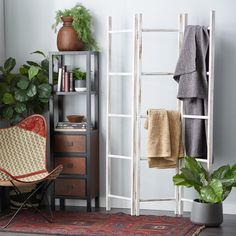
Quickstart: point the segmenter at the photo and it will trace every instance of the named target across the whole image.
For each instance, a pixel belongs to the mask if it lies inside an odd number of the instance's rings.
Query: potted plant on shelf
[[[173,177],[173,181],[175,185],[181,186],[192,187],[197,191],[199,198],[194,200],[193,202],[191,214],[191,221],[196,224],[203,224],[207,226],[216,226],[220,225],[223,221],[223,216],[222,203],[227,197],[231,191],[236,185],[236,164],[232,165],[233,166],[227,165],[222,166],[216,170],[212,173],[209,173],[201,164],[193,158],[188,156],[184,158],[184,165],[181,169],[181,173],[177,174]]]
[[[60,23],[64,22],[64,26],[60,30],[58,33],[57,44],[59,51],[81,50],[85,49],[86,50],[98,50],[98,47],[96,41],[93,36],[92,31],[92,17],[90,11],[81,4],[76,4],[75,6],[69,9],[61,10],[57,10],[55,18],[55,22],[52,27],[57,33],[57,27]],[[75,35],[76,32],[76,37]]]
[[[77,91],[85,91],[86,89],[86,72],[80,71],[82,70],[78,67],[79,68],[74,68],[72,72],[73,72],[74,84],[76,92]]]
[[[42,114],[48,110],[48,105],[49,99],[51,95],[52,89],[48,81],[48,61],[45,55],[41,51],[37,51],[32,53],[39,54],[43,56],[43,60],[39,63],[32,61],[27,61],[27,63],[21,66],[18,72],[14,73],[13,70],[16,64],[16,60],[13,58],[9,58],[5,61],[4,65],[0,67],[0,103],[1,109],[0,114],[0,118],[4,120],[8,120],[12,124],[19,122],[20,120],[29,115],[34,113],[38,113]]]

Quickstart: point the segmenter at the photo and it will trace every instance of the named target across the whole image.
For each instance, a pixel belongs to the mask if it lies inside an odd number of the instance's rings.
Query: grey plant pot
[[[200,203],[196,198],[193,202],[191,216],[191,221],[195,224],[199,224],[209,226],[219,226],[223,221],[223,212],[222,203]]]
[[[75,88],[85,88],[86,86],[86,80],[75,80],[74,82]]]

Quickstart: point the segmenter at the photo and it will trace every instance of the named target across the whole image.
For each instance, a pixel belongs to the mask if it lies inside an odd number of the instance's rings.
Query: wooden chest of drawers
[[[83,199],[87,200],[87,207],[88,211],[91,211],[91,199],[95,198],[96,207],[98,207],[99,177],[98,143],[98,131],[93,131],[90,136],[90,140],[87,140],[87,134],[81,134],[60,133],[55,132],[52,143],[53,147],[53,154],[54,166],[61,164],[63,165],[63,169],[62,173],[59,178],[55,181],[55,185],[53,197],[53,203],[55,198],[59,198],[61,208],[64,208],[65,204],[65,199]],[[88,141],[91,143],[87,145]]]

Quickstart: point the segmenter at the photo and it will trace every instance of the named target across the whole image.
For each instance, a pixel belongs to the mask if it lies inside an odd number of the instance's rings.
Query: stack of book
[[[87,122],[79,122],[81,123],[72,122],[74,123],[66,121],[64,122],[58,122],[56,128],[53,130],[58,131],[86,131],[87,127]],[[93,129],[92,125],[91,124],[91,129]]]
[[[74,90],[73,73],[68,71],[67,72],[67,67],[66,65],[61,68],[58,69],[58,79],[57,92],[73,92]]]

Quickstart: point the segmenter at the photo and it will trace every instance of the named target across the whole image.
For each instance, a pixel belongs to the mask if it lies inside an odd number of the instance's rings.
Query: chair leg
[[[40,201],[40,206],[46,192],[47,192],[48,187],[50,186],[53,181],[54,180],[50,180],[45,186],[45,184],[44,182],[39,185],[23,202],[20,207],[19,207],[11,218],[8,222],[6,222],[8,223],[1,228],[6,228],[13,220],[23,207],[25,206],[27,207],[26,203],[27,203],[33,208],[45,219],[50,223],[54,222],[53,221],[53,215],[51,209],[49,209],[50,214],[50,218],[49,218],[45,215],[44,215],[42,211],[41,211],[30,202],[31,197],[39,191],[39,189],[43,188],[44,189],[41,200]],[[21,195],[22,197],[22,194],[18,187],[12,182],[13,188],[17,195]],[[47,197],[47,202],[49,203],[48,199]]]

